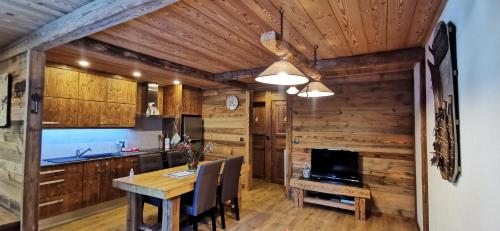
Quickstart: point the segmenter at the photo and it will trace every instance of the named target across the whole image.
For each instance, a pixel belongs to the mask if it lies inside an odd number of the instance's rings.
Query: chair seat
[[[191,192],[181,196],[181,208],[182,212],[188,215],[194,216],[197,215],[194,210],[193,203],[194,194],[195,193]]]
[[[155,206],[161,208],[162,204],[162,200],[154,197],[144,196],[143,199],[144,202]]]

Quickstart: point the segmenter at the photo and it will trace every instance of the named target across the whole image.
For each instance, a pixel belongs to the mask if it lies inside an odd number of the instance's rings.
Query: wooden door
[[[253,177],[265,179],[266,173],[266,158],[265,153],[266,143],[266,131],[265,127],[266,123],[265,108],[265,103],[254,103],[253,112],[253,118],[251,119],[253,138],[253,142],[252,149],[253,147],[252,166],[252,171]]]
[[[271,141],[272,145],[271,156],[271,182],[283,184],[284,180],[284,151],[286,147],[286,126],[285,126],[287,111],[286,101],[272,101],[272,120]]]
[[[44,96],[48,97],[69,98],[73,99],[77,99],[78,95],[79,72],[59,68],[51,67],[47,67],[45,70],[45,76],[44,81],[45,87],[44,92]]]
[[[100,194],[101,182],[102,162],[100,161],[93,161],[84,163],[83,189],[82,206],[85,207],[100,203]]]
[[[58,98],[49,97],[45,97],[43,107],[43,127],[77,127],[78,111],[78,100],[74,99]]]

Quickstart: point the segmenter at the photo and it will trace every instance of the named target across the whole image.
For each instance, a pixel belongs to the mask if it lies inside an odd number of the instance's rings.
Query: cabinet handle
[[[47,202],[40,204],[39,203],[39,207],[40,207],[56,204],[65,202],[64,201],[64,199],[58,199],[60,200],[56,200]]]
[[[61,173],[65,172],[65,169],[59,169],[55,170],[52,170],[48,171],[40,172],[40,175],[43,175],[57,173]]]
[[[62,179],[58,180],[51,181],[40,183],[40,186],[54,184],[59,183],[63,183],[64,181],[64,179]]]
[[[44,121],[43,120],[42,125],[59,125],[60,123],[61,122],[51,121]]]

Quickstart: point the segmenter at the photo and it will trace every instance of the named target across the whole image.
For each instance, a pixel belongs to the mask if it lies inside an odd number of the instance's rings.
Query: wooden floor
[[[19,221],[19,218],[14,214],[4,208],[0,206],[0,226],[6,224],[8,224]]]
[[[340,231],[345,230],[353,231],[360,230],[382,230],[386,231],[393,230],[401,231],[408,230],[417,230],[415,221],[396,217],[386,216],[369,216],[366,221],[358,221],[349,213],[331,209],[324,207],[305,205],[303,209],[294,209],[292,200],[287,200],[284,194],[284,190],[283,186],[259,181],[254,181],[254,189],[249,192],[244,192],[243,197],[243,205],[240,214],[240,221],[236,222],[230,212],[226,212],[226,230],[332,230]],[[109,210],[101,213],[49,229],[53,231],[60,230],[87,230],[91,231],[104,230],[125,230],[126,205],[118,208]],[[156,211],[154,207],[146,206],[144,215],[146,223],[151,223],[156,221]],[[210,219],[208,218],[199,223],[199,230],[211,230]],[[184,225],[181,230],[191,230],[191,225]],[[220,216],[217,220],[217,228],[221,230],[220,220]]]

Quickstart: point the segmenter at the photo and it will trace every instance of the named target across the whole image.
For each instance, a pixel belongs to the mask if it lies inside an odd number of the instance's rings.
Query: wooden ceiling
[[[434,23],[446,0],[291,0],[184,0],[160,10],[116,26],[91,36],[93,39],[213,73],[219,73],[267,66],[276,60],[275,56],[267,51],[260,43],[260,33],[272,30],[279,31],[279,8],[283,7],[285,14],[285,39],[311,60],[314,45],[319,45],[319,59],[326,59],[423,46]]]
[[[0,30],[1,34],[0,39],[0,48],[4,47],[44,25],[92,1],[92,0],[23,0],[2,0],[0,3]]]

